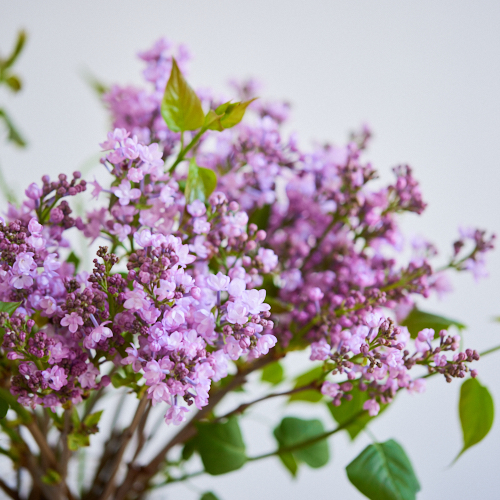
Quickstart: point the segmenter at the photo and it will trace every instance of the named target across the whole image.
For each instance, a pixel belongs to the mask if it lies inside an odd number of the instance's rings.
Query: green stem
[[[185,148],[181,149],[181,150],[176,160],[169,170],[169,173],[173,173],[176,167],[180,162],[184,160],[185,155],[193,148],[207,129],[206,128],[202,128],[194,137],[191,141]]]

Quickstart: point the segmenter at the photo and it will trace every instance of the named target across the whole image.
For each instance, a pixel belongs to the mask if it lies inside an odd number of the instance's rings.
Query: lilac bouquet
[[[448,291],[447,271],[472,271],[476,277],[484,273],[484,254],[492,248],[493,238],[481,230],[462,230],[446,263],[436,266],[437,249],[427,241],[415,242],[411,253],[405,252],[397,218],[406,211],[421,214],[426,206],[410,166],[395,167],[393,183],[382,187],[373,182],[378,174],[364,156],[371,132],[365,127],[343,146],[325,145],[305,153],[294,138],[281,133],[289,112],[286,104],[256,99],[255,83],[234,84],[229,99],[191,88],[184,77],[189,56],[186,49],[161,40],[139,56],[146,64],[147,89],[114,85],[101,95],[112,116],[112,129],[102,143],[102,168],[107,171],[107,182],[84,180],[79,172],[28,185],[21,205],[11,205],[0,225],[0,309],[1,347],[0,424],[8,443],[0,449],[18,472],[16,486],[0,478],[0,488],[11,498],[60,499],[144,499],[149,491],[202,473],[225,474],[249,462],[274,456],[295,476],[301,464],[319,468],[329,463],[328,437],[345,429],[353,439],[392,402],[399,391],[423,392],[426,377],[469,378],[462,384],[460,413],[464,435],[463,451],[484,438],[493,423],[493,402],[469,365],[479,359],[478,351],[460,348],[462,323],[419,310],[415,299]],[[369,445],[347,468],[348,479],[370,499],[414,499],[420,486],[407,455],[395,440]],[[238,421],[250,406],[274,397],[327,405],[337,426],[290,416],[275,425],[276,449],[261,456],[248,456]],[[90,469],[92,476],[77,487],[70,465],[93,440],[103,411],[112,412],[102,398],[113,391],[127,397],[135,408],[124,431],[113,427],[99,444],[100,458]],[[265,394],[222,413],[217,405],[228,395],[242,389],[251,373],[259,371]],[[304,351],[311,361],[310,369],[291,381],[280,361],[293,351]],[[147,419],[159,407],[166,426],[178,426],[157,453],[147,452],[150,442],[165,435]],[[73,243],[78,232],[95,252],[92,269],[79,269],[82,246]],[[72,199],[91,191],[92,201],[82,217],[73,216]],[[204,469],[187,472],[184,468],[194,454],[199,456]],[[218,498],[207,491],[203,500]]]

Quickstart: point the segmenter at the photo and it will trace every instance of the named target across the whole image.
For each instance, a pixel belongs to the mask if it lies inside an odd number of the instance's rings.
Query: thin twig
[[[21,500],[21,498],[15,490],[11,488],[1,479],[0,480],[0,489],[4,491],[8,496],[14,500]]]
[[[286,391],[278,393],[273,393],[262,397],[247,403],[242,403],[235,409],[221,416],[216,418],[215,421],[219,421],[244,412],[249,407],[260,402],[273,398],[277,397],[286,396],[292,395],[303,391],[315,388],[315,382],[299,387]]]
[[[55,469],[57,468],[57,461],[53,451],[48,444],[45,437],[40,430],[35,420],[25,424],[28,429],[32,435],[40,450],[41,455],[46,459],[51,467]]]
[[[254,363],[247,367],[240,370],[227,385],[210,395],[209,404],[192,417],[192,418],[163,448],[146,466],[137,466],[133,463],[129,464],[129,469],[126,477],[122,484],[117,491],[114,500],[124,500],[136,485],[145,489],[148,483],[157,472],[161,464],[165,459],[168,452],[175,446],[183,443],[195,436],[197,432],[195,424],[200,420],[213,411],[214,407],[223,399],[225,395],[240,386],[245,382],[247,376],[254,371],[259,369],[276,360],[271,354],[258,359]]]
[[[111,495],[115,489],[114,480],[119,468],[124,452],[136,429],[139,424],[148,401],[146,393],[140,401],[131,424],[128,429],[124,432],[122,444],[115,457],[115,462],[105,490],[99,500],[107,500]]]
[[[145,428],[152,406],[151,401],[149,401],[147,408],[143,415],[137,430],[138,437],[137,442],[136,450],[132,459],[132,463],[136,460],[142,449],[147,440],[145,432]]]

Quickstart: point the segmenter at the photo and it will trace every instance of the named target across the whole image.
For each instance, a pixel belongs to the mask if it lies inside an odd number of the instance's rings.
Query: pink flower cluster
[[[436,257],[430,245],[401,266],[403,239],[397,224],[398,213],[420,213],[426,208],[410,166],[396,167],[394,183],[381,188],[371,187],[377,172],[362,159],[370,134],[366,128],[345,146],[324,146],[307,153],[300,150],[293,136],[285,139],[280,131],[288,116],[287,104],[252,102],[248,120],[223,132],[207,131],[191,153],[197,164],[218,173],[217,190],[205,198],[186,201],[186,175],[180,170],[169,171],[184,144],[196,136],[188,131],[183,138],[168,129],[160,113],[162,94],[172,66],[173,45],[163,40],[140,56],[148,64],[144,75],[153,87],[149,90],[115,86],[103,97],[112,114],[115,128],[101,145],[105,153],[101,162],[111,176],[108,189],[94,180],[92,196],[103,204],[88,211],[84,219],[73,218],[66,198],[87,190],[77,171],[70,182],[63,173],[54,183],[45,175],[42,187],[31,183],[21,208],[9,207],[8,221],[0,224],[0,301],[20,303],[14,315],[0,312],[0,322],[5,332],[1,349],[12,372],[11,391],[24,405],[54,408],[70,401],[77,403],[108,383],[126,385],[138,393],[146,391],[153,404],[166,403],[166,423],[181,424],[191,404],[200,409],[208,403],[211,384],[229,375],[232,360],[249,362],[274,350],[279,358],[289,350],[310,348],[312,360],[321,361],[326,369],[321,391],[337,405],[350,398],[354,382],[370,395],[364,406],[372,416],[402,388],[420,393],[424,384],[409,373],[416,364],[441,373],[448,379],[465,376],[468,362],[478,359],[476,351],[458,352],[459,338],[444,331],[423,330],[413,343],[407,329],[396,324],[414,306],[416,297],[446,290],[445,274],[433,272],[431,260]],[[479,231],[465,231],[455,244],[453,257],[446,267],[483,274],[483,254],[492,247],[492,239]],[[74,226],[90,242],[107,243],[99,248],[92,273],[75,270],[64,232]],[[206,91],[199,97],[207,108],[214,109],[223,102]],[[235,86],[243,100],[253,97],[254,84]],[[178,63],[183,72],[189,56],[183,47],[176,49]]]

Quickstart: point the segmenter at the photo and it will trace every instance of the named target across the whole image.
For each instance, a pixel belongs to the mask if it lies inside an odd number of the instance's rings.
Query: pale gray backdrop
[[[285,98],[293,104],[293,128],[299,132],[304,146],[313,140],[342,142],[350,130],[366,120],[376,133],[369,156],[387,179],[390,167],[403,161],[413,165],[430,207],[421,218],[409,216],[403,222],[408,233],[422,233],[434,240],[446,253],[459,225],[474,225],[499,231],[500,39],[500,3],[496,1],[297,1],[174,1],[88,0],[84,2],[0,0],[0,47],[3,54],[10,48],[17,29],[23,26],[30,34],[29,44],[17,67],[25,80],[25,91],[15,98],[2,90],[0,104],[5,103],[29,140],[29,150],[18,152],[0,142],[0,161],[10,185],[19,191],[45,173],[72,172],[95,154],[107,128],[106,115],[81,76],[86,68],[106,82],[141,82],[135,52],[147,48],[160,35],[188,44],[195,56],[190,73],[190,82],[223,90],[228,78],[254,75],[265,83],[264,96]],[[423,486],[418,499],[432,500],[463,497],[488,500],[499,498],[500,423],[496,424],[487,440],[466,453],[452,468],[447,467],[461,446],[461,435],[457,414],[459,384],[432,379],[425,395],[404,396],[371,427],[379,441],[394,437],[407,449]],[[154,498],[195,500],[204,488],[213,488],[223,500],[272,499],[364,499],[348,482],[344,468],[371,440],[364,434],[352,446],[343,435],[330,440],[334,460],[321,470],[302,469],[294,482],[274,458],[256,463],[221,478],[197,478],[189,488],[179,486]],[[482,349],[500,343],[500,326],[490,319],[500,313],[500,264],[499,251],[489,257],[490,278],[477,284],[467,275],[454,280],[455,292],[441,302],[433,301],[426,308],[460,319],[467,324],[466,345]],[[251,454],[272,450],[269,430],[282,414],[314,415],[317,409],[306,405],[285,409],[278,403],[258,408],[244,429]],[[500,405],[500,388],[498,381],[499,353],[479,363],[480,376]],[[322,411],[327,427],[334,425]]]

